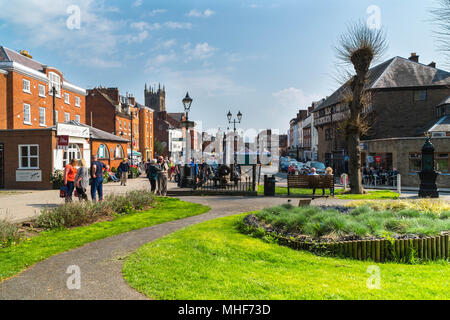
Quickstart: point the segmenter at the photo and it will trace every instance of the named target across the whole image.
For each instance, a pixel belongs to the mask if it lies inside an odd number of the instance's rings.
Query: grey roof
[[[394,57],[374,67],[369,70],[367,85],[367,90],[376,89],[400,88],[417,87],[429,87],[450,85],[450,72],[435,68],[400,57]],[[349,87],[348,81],[338,89],[321,104],[314,109],[315,112],[338,103],[343,99],[343,94]]]
[[[0,62],[16,62],[21,64],[25,66],[40,72],[44,72],[45,65],[42,64],[30,58],[26,57],[19,53],[5,47],[1,46],[0,47]]]
[[[447,115],[438,120],[438,121],[429,128],[428,132],[450,132],[450,116],[448,115]]]
[[[167,113],[167,115],[171,117],[173,119],[179,122],[183,121],[182,120],[183,115],[184,117],[184,113]]]
[[[441,106],[445,105],[450,104],[450,96],[447,97],[447,98],[442,101],[442,102],[437,105],[438,107]]]
[[[90,129],[90,138],[94,140],[114,141],[115,142],[129,142],[129,140],[120,137],[91,126],[84,124],[79,123],[75,121],[70,121],[69,124],[79,126],[85,127]]]

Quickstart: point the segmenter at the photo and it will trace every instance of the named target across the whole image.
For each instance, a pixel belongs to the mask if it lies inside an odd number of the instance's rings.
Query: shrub
[[[92,223],[103,217],[112,217],[116,214],[123,215],[129,214],[149,208],[154,204],[155,198],[151,192],[146,190],[140,190],[138,191],[131,191],[123,195],[110,195],[105,198],[105,201],[96,203],[86,202],[77,202],[65,204],[54,208],[44,209],[40,216],[37,217],[35,221],[36,226],[47,229],[69,228]]]
[[[11,223],[5,220],[0,220],[0,247],[4,247],[9,245],[10,244],[20,240],[20,234],[17,225]]]
[[[50,178],[51,183],[52,181],[53,187],[54,189],[58,189],[62,187],[64,184],[64,172],[61,170],[57,170],[53,172]]]
[[[418,200],[399,200],[381,201],[365,200],[353,201],[347,204],[348,207],[354,207],[367,206],[374,210],[378,211],[382,211],[387,210],[396,212],[409,209],[425,213],[425,212],[432,213],[438,216],[442,213],[446,211],[450,211],[450,203],[442,200],[424,199]]]

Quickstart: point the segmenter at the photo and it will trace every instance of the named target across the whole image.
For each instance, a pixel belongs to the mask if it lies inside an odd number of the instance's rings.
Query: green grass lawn
[[[340,199],[351,199],[358,200],[369,199],[399,199],[399,194],[395,192],[388,190],[382,190],[370,191],[366,194],[361,195],[357,195],[343,194],[345,192],[344,189],[335,189],[335,198]],[[313,189],[304,189],[294,188],[290,190],[291,195],[313,195]],[[287,187],[276,187],[275,191],[276,195],[287,195]],[[260,185],[258,188],[258,194],[263,196],[264,192],[264,186]],[[322,196],[322,190],[317,188],[316,192],[316,196]],[[330,190],[326,188],[325,193],[328,197],[330,194]]]
[[[88,226],[74,228],[67,230],[47,231],[20,244],[12,247],[0,248],[0,281],[12,276],[20,272],[24,269],[38,262],[46,259],[53,255],[79,247],[87,243],[102,239],[119,234],[163,223],[204,213],[210,210],[210,208],[202,205],[184,202],[178,199],[168,198],[157,198],[158,203],[156,207],[148,211],[122,216],[110,221],[96,223]]]
[[[202,223],[182,230],[142,247],[125,262],[123,272],[125,279],[132,287],[154,299],[284,299],[450,299],[450,269],[447,262],[437,262],[421,265],[377,264],[381,270],[381,289],[367,289],[367,281],[371,275],[367,273],[368,267],[375,263],[316,256],[307,252],[297,251],[241,234],[236,230],[236,223],[245,215],[239,215]]]

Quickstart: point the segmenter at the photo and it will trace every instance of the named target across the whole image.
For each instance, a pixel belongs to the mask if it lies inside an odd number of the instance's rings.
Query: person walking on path
[[[79,160],[79,168],[76,175],[75,180],[75,187],[80,201],[87,201],[88,197],[86,193],[89,183],[89,179],[88,170],[86,166],[86,163],[84,159]]]
[[[91,167],[91,193],[92,201],[95,202],[97,201],[97,194],[98,192],[99,201],[103,201],[103,170],[108,168],[101,162],[97,160],[99,159],[95,156],[94,155],[93,160]]]
[[[158,165],[160,166],[160,170],[158,173],[158,189],[157,194],[161,196],[166,196],[167,194],[168,174],[168,166],[166,162],[162,156],[159,157]]]
[[[119,173],[120,171],[120,176],[121,186],[126,186],[127,181],[128,177],[128,174],[130,170],[130,166],[128,162],[128,159],[124,159],[121,163],[118,168]]]
[[[168,164],[169,170],[169,180],[172,181],[174,177],[175,165],[171,157]]]
[[[65,200],[66,203],[72,202],[72,196],[74,189],[74,183],[77,172],[76,166],[77,164],[77,160],[73,159],[72,159],[69,164],[66,165],[64,173],[64,185],[66,186],[67,190]]]
[[[153,159],[147,169],[146,174],[147,172],[147,177],[149,180],[151,187],[151,191],[154,195],[156,193],[156,189],[158,177],[158,174],[161,169],[159,165],[157,164],[157,160],[155,159]]]

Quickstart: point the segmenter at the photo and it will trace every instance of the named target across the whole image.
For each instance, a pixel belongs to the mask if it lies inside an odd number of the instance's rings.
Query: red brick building
[[[21,54],[4,47],[0,47],[0,69],[2,69],[0,76],[0,129],[32,129],[50,127],[59,122],[68,122],[74,120],[85,124],[85,90],[68,82],[64,77],[63,73],[57,69],[37,62],[24,52]],[[52,88],[56,88],[55,104],[54,106]]]

